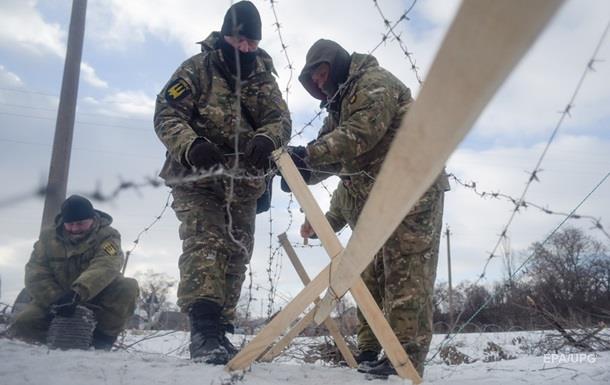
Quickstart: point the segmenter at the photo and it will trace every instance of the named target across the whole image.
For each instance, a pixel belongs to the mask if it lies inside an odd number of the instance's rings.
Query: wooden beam
[[[284,351],[284,350],[290,343],[295,338],[309,325],[313,323],[315,313],[315,309],[312,309],[291,328],[284,336],[267,351],[265,352],[260,361],[267,362],[271,361],[280,354]]]
[[[263,328],[261,332],[236,355],[226,366],[226,370],[230,371],[246,369],[251,363],[262,355],[270,344],[313,302],[325,288],[324,281],[330,282],[330,267],[328,266],[320,273],[280,312]],[[356,284],[352,289],[352,293],[368,323],[396,369],[399,376],[410,379],[414,384],[418,384],[422,381],[403,348],[391,329],[367,288],[362,280],[358,279]],[[296,197],[330,257],[337,255],[342,251],[342,246],[288,154],[282,150],[278,150],[273,154],[277,164]]]
[[[329,267],[327,266],[291,301],[278,313],[272,319],[233,359],[229,361],[225,369],[229,371],[243,370],[248,368],[254,360],[261,356],[270,344],[283,333],[298,316],[327,288],[330,277],[329,274]]]
[[[315,312],[313,309],[308,315],[302,319],[281,339],[263,356],[262,361],[270,361],[282,352],[295,337],[297,336],[312,322]],[[324,322],[324,324],[334,340],[337,347],[347,363],[351,368],[356,368],[358,365],[353,355],[334,320],[329,316]],[[304,285],[309,284],[310,279],[296,252],[288,240],[286,233],[282,233],[277,236],[280,243],[286,252],[288,256]],[[318,298],[315,298],[314,303],[320,302]]]
[[[350,291],[360,309],[387,355],[401,377],[410,379],[417,385],[421,380],[404,349],[394,334],[391,328],[362,279],[358,278]],[[276,151],[274,154],[276,163],[288,183],[307,218],[331,259],[342,252],[343,248],[336,235],[306,184],[288,154],[282,151]],[[330,305],[333,309],[337,301],[331,301]],[[320,320],[318,324],[323,322],[328,316]]]
[[[341,296],[350,288],[419,198],[429,187],[442,170],[446,161],[468,132],[484,108],[563,2],[559,0],[520,0],[504,1],[471,0],[463,2],[440,48],[418,97],[403,120],[345,250],[332,264],[331,279],[332,293]],[[316,320],[325,319],[330,312],[333,299],[329,291],[318,309]]]

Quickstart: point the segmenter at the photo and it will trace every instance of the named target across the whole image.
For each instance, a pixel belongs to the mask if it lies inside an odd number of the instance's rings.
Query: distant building
[[[176,311],[162,311],[159,315],[157,320],[154,324],[152,328],[160,330],[176,330],[189,331],[189,324],[187,314]]]

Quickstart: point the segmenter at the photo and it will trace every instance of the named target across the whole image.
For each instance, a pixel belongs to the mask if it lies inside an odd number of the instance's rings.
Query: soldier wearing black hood
[[[317,139],[304,147],[292,147],[289,152],[308,183],[313,184],[333,173],[340,176],[350,195],[356,198],[355,213],[359,216],[396,132],[412,101],[410,90],[396,77],[381,67],[373,56],[356,53],[350,54],[335,41],[320,39],[307,52],[305,65],[299,77],[300,82],[314,98],[321,100],[328,113]],[[380,282],[385,282],[382,301],[378,304],[421,375],[432,334],[432,295],[436,272],[443,208],[444,191],[448,189],[447,177],[444,172],[422,197],[382,248],[383,269],[377,269],[379,277],[369,273],[363,275],[370,290],[375,292]],[[363,323],[358,333],[361,365],[359,370],[381,375],[396,374],[387,357],[373,363],[381,348],[372,337],[368,324]]]
[[[260,14],[250,1],[241,1],[232,5],[226,13],[220,32],[212,32],[201,44],[202,52],[188,59],[177,69],[157,98],[154,122],[156,133],[167,149],[166,160],[160,175],[171,188],[174,200],[172,206],[180,222],[179,236],[183,243],[183,252],[179,259],[180,279],[178,290],[178,304],[183,312],[188,313],[191,326],[190,358],[213,364],[224,364],[237,352],[224,333],[233,331],[232,321],[253,248],[257,200],[264,194],[267,185],[264,173],[269,168],[271,152],[288,141],[291,131],[290,115],[274,77],[275,71],[271,58],[258,44],[262,36]],[[221,168],[247,177],[234,179],[224,174],[197,179],[197,173]],[[236,90],[238,82],[241,90],[238,101]]]

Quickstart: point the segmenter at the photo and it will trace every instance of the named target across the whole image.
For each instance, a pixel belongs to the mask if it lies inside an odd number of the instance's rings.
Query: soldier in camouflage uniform
[[[201,43],[202,52],[186,60],[175,72],[157,98],[154,122],[156,133],[167,149],[167,158],[160,175],[172,189],[174,200],[172,206],[180,222],[179,236],[183,243],[183,252],[179,259],[180,277],[177,302],[182,311],[188,313],[191,325],[190,357],[206,363],[224,364],[237,352],[224,333],[232,330],[232,321],[253,248],[257,199],[263,195],[267,185],[265,174],[270,165],[269,155],[288,141],[291,131],[291,122],[287,108],[274,77],[275,73],[271,57],[257,45],[261,38],[261,19],[255,6],[246,0],[233,5],[226,13],[221,31],[213,33]],[[206,177],[196,176],[206,170],[210,171]],[[239,67],[236,63],[236,50],[239,55]],[[236,82],[240,87],[239,98],[236,90]],[[238,177],[229,177],[228,172]]]
[[[25,283],[26,289],[33,299],[15,318],[9,329],[9,334],[27,341],[44,343],[49,326],[54,314],[68,317],[74,314],[77,304],[88,306],[94,313],[97,324],[93,336],[93,344],[96,349],[105,349],[109,350],[128,320],[133,314],[138,293],[138,285],[135,279],[123,277],[120,272],[123,264],[123,257],[119,232],[110,226],[112,219],[108,214],[94,209],[87,199],[74,194],[63,203],[61,212],[55,219],[55,227],[43,231],[26,266]]]
[[[349,188],[351,182],[347,179],[343,179],[338,184],[332,195],[329,209],[325,215],[334,232],[338,232],[347,225],[352,229],[355,227],[359,213],[360,206],[356,197],[351,194]],[[359,324],[357,335],[357,342],[359,353],[355,358],[358,363],[376,361],[381,350],[381,346],[360,310],[358,308],[357,313]],[[375,301],[381,309],[383,306],[384,281],[383,266],[383,259],[380,252],[360,275],[362,279],[371,293]],[[316,234],[309,222],[305,221],[301,227],[300,231],[302,238],[317,238]]]
[[[317,139],[304,147],[291,147],[291,155],[308,183],[315,183],[332,172],[349,180],[349,192],[357,198],[357,213],[362,209],[401,121],[412,101],[410,90],[398,79],[380,66],[373,56],[356,53],[350,54],[336,42],[321,39],[307,53],[306,64],[298,79],[310,94],[323,102],[328,111],[328,115]],[[444,171],[408,214],[381,250],[385,285],[383,302],[384,314],[421,375],[432,334],[432,298],[437,262],[442,218],[444,193],[449,187]],[[373,374],[396,374],[388,359],[383,359],[374,365],[361,368]]]

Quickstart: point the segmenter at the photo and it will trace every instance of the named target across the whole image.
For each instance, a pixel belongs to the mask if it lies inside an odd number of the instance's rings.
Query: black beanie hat
[[[72,195],[63,202],[61,209],[61,215],[64,223],[74,222],[92,218],[95,216],[95,212],[91,203],[88,199],[78,195]]]
[[[233,4],[228,10],[225,15],[222,27],[220,32],[222,36],[232,36],[234,27],[233,22],[233,13],[235,14],[235,18],[239,34],[249,39],[260,41],[262,34],[261,19],[258,11],[254,4],[249,1],[240,1],[240,2]]]

